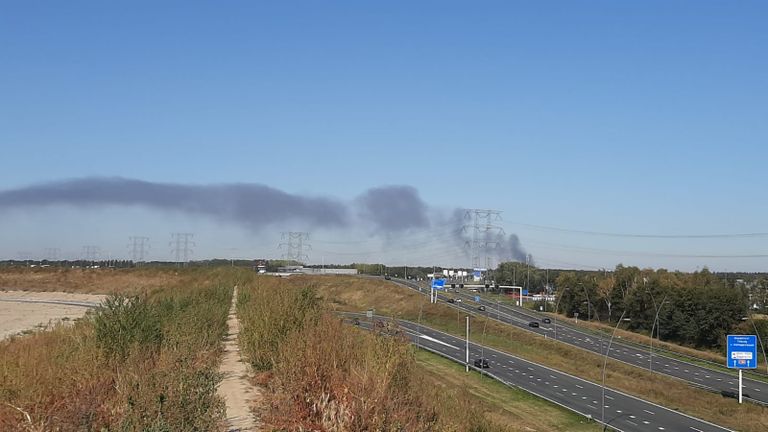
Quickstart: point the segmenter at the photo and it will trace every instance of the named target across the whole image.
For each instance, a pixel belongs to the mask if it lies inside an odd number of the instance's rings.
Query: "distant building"
[[[283,266],[278,268],[277,274],[282,275],[303,274],[312,275],[358,275],[358,269],[338,268],[312,268],[300,266]]]

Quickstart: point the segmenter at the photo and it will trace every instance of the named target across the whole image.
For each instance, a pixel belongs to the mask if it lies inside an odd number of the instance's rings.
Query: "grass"
[[[164,289],[170,286],[175,286],[183,282],[192,283],[201,277],[201,273],[195,269],[150,268],[118,269],[103,268],[95,269],[49,267],[45,268],[8,267],[0,269],[0,289],[7,290],[49,291],[72,292],[92,294],[116,294],[135,295]]]
[[[420,373],[424,373],[430,385],[449,393],[461,391],[466,393],[477,402],[485,417],[498,423],[508,425],[511,431],[545,431],[596,432],[602,430],[602,427],[578,414],[571,412],[522,390],[508,387],[498,381],[484,377],[474,371],[466,374],[464,367],[452,361],[426,351],[420,351],[415,354]]]
[[[41,431],[45,430],[78,431],[214,431],[220,429],[224,414],[223,402],[216,394],[216,386],[220,380],[217,370],[233,285],[239,280],[237,272],[219,269],[198,269],[167,278],[163,271],[149,274],[149,282],[140,279],[149,273],[128,271],[119,275],[115,283],[107,276],[117,274],[107,271],[98,276],[100,289],[135,290],[145,292],[137,296],[113,296],[95,311],[72,325],[57,325],[50,330],[0,342],[0,430]],[[38,279],[56,282],[60,271],[54,270]],[[35,284],[39,289],[47,289],[53,286]],[[169,281],[167,286],[156,286],[163,280]],[[131,279],[131,289],[124,284]],[[73,275],[65,272],[65,280]]]
[[[697,417],[738,430],[760,432],[768,429],[768,409],[750,404],[739,405],[736,401],[722,398],[718,395],[692,388],[680,381],[615,361],[609,360],[606,375],[606,383],[611,387],[670,408],[682,411]],[[314,283],[328,308],[358,312],[373,308],[379,314],[416,321],[421,317],[421,322],[454,335],[463,336],[464,332],[462,317],[457,311],[442,304],[430,305],[424,296],[393,284],[375,280],[346,277],[311,277],[307,276],[287,281],[292,284]],[[471,336],[474,340],[532,361],[596,382],[601,382],[603,358],[595,354],[480,317],[475,317]]]
[[[523,430],[506,425],[485,415],[486,410],[463,389],[452,387],[447,390],[434,385],[434,380],[426,377],[416,360],[416,350],[406,340],[365,331],[343,323],[336,315],[321,309],[315,282],[307,279],[296,279],[289,282],[271,277],[257,277],[254,281],[241,287],[244,293],[239,299],[238,311],[241,321],[241,335],[246,341],[244,352],[251,363],[261,371],[257,379],[267,389],[266,397],[271,403],[262,418],[272,430],[383,431],[474,431],[501,432]]]

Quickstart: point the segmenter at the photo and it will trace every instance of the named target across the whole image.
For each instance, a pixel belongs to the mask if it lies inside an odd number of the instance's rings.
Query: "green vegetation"
[[[417,361],[417,352],[406,340],[359,329],[346,323],[323,307],[318,291],[328,281],[354,282],[360,279],[327,277],[316,278],[296,277],[285,279],[256,276],[253,281],[240,286],[243,294],[239,297],[238,312],[241,322],[241,340],[244,353],[255,368],[262,371],[256,379],[267,387],[266,399],[270,401],[268,410],[262,418],[275,430],[400,431],[522,431],[538,424],[517,418],[508,411],[509,404],[501,404],[488,398],[489,391],[474,379],[471,386],[484,394],[480,401],[458,383],[436,376]],[[544,422],[546,431],[556,429],[553,425],[578,423],[570,414],[550,406],[556,420]],[[438,359],[434,366],[445,369]]]
[[[0,430],[125,431],[218,431],[223,417],[223,402],[216,395],[216,386],[220,379],[217,370],[220,353],[220,343],[226,331],[226,318],[236,273],[219,270],[185,270],[178,283],[129,297],[113,296],[86,318],[69,327],[59,326],[50,331],[6,340],[0,344]]]
[[[606,382],[608,386],[709,421],[743,431],[764,431],[768,423],[768,409],[749,404],[739,405],[736,401],[724,399],[719,395],[692,388],[680,381],[609,359],[606,372]],[[459,337],[464,337],[464,326],[463,315],[443,304],[429,304],[425,297],[408,289],[380,280],[372,280],[339,277],[289,280],[294,283],[316,283],[318,291],[326,301],[327,307],[339,310],[360,311],[375,308],[378,314],[418,321]],[[476,341],[537,363],[579,376],[596,383],[601,382],[602,376],[603,358],[596,354],[573,347],[476,315],[473,319],[471,338]]]
[[[648,333],[654,328],[663,339],[697,347],[722,348],[727,334],[734,332],[742,323],[742,318],[747,316],[748,292],[744,286],[725,286],[722,280],[707,270],[693,273],[642,270],[632,267],[618,266],[614,272],[597,275],[578,274],[573,272],[562,273],[557,279],[558,293],[558,311],[571,317],[578,312],[580,318],[596,318],[604,322],[615,321],[624,311],[628,330]],[[658,323],[654,322],[658,311]]]
[[[464,367],[455,362],[425,351],[419,351],[415,354],[420,373],[424,373],[430,385],[439,388],[441,392],[458,393],[475,401],[486,416],[507,425],[511,430],[530,431],[567,431],[571,432],[592,431],[596,432],[602,430],[601,426],[575,413],[571,412],[520,389],[509,387],[497,381],[482,376],[476,372],[465,373]],[[465,411],[460,405],[457,409]]]

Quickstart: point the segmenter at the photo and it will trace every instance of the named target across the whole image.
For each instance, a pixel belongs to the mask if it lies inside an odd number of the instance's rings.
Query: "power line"
[[[149,238],[140,236],[132,236],[128,238],[130,243],[129,243],[128,247],[130,250],[131,261],[135,262],[144,262],[150,248],[149,243]]]
[[[472,268],[479,268],[481,251],[484,253],[484,264],[485,268],[491,268],[490,257],[487,250],[500,248],[500,243],[497,239],[504,234],[503,228],[494,223],[501,221],[501,211],[496,210],[478,209],[465,209],[464,220],[472,223],[463,226],[465,233],[468,229],[472,229],[472,239],[465,242],[465,247],[470,250],[472,264]]]
[[[168,245],[172,247],[171,252],[177,263],[185,263],[189,261],[189,257],[194,253],[192,247],[197,245],[191,240],[195,235],[192,233],[171,233],[171,241]]]
[[[82,251],[81,258],[85,261],[98,261],[100,257],[101,251],[99,247],[94,245],[86,245],[82,247]]]
[[[536,241],[529,240],[528,243],[535,244],[548,248],[567,250],[571,250],[581,252],[601,255],[651,257],[691,258],[764,258],[768,257],[767,253],[745,254],[733,254],[729,255],[723,254],[692,254],[674,253],[652,252],[634,251],[607,249],[593,248],[567,245]]]
[[[60,259],[61,253],[61,249],[59,248],[46,248],[44,251],[44,256],[46,260],[51,261],[57,261]]]
[[[516,222],[508,222],[511,224],[534,229],[551,231],[586,235],[607,237],[630,238],[644,238],[667,239],[704,239],[727,238],[745,238],[768,237],[768,232],[737,233],[699,234],[647,234],[625,233],[618,233],[582,230],[564,228],[532,224]]]
[[[305,232],[283,232],[281,238],[284,242],[280,243],[278,247],[280,249],[284,249],[286,252],[282,255],[283,259],[296,261],[300,262],[304,261],[305,262],[309,260],[308,254],[303,253],[305,249],[311,249],[311,245],[305,242],[309,240],[309,233]]]

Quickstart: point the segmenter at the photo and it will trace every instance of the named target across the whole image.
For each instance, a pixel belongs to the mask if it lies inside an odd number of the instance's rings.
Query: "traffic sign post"
[[[431,285],[430,299],[431,303],[437,303],[437,290],[443,290],[445,285],[445,280],[443,279],[433,279]]]
[[[757,339],[756,335],[727,335],[727,368],[739,369],[739,403],[742,403],[743,393],[743,387],[742,383],[743,377],[743,369],[753,369],[757,368]]]

